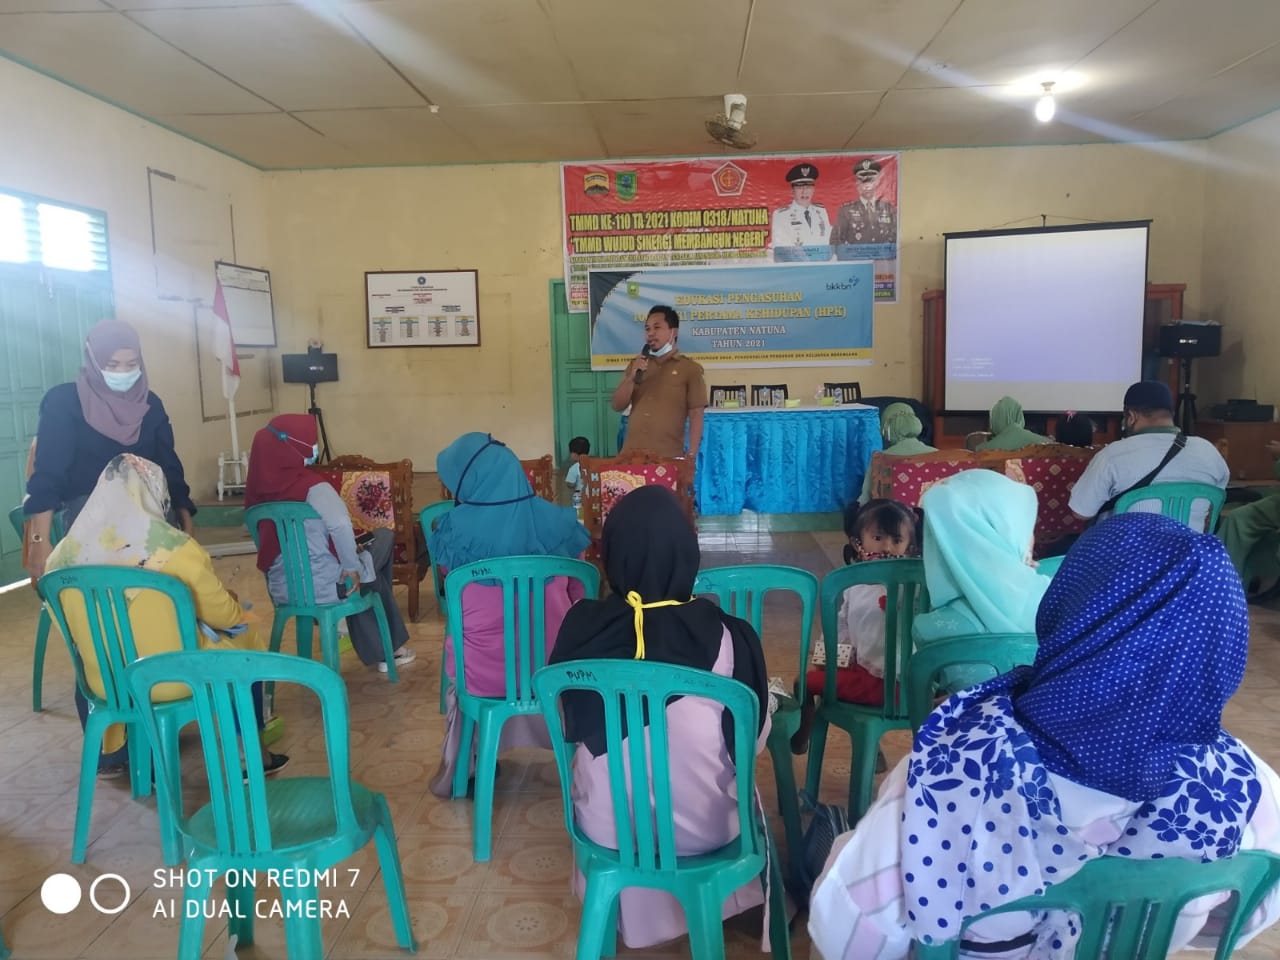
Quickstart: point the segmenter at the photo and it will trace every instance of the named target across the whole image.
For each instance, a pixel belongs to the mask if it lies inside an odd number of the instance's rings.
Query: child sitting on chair
[[[836,679],[836,696],[842,702],[876,706],[883,703],[886,589],[880,584],[855,584],[844,591],[838,616]],[[886,499],[873,499],[860,508],[852,502],[845,508],[844,527],[849,542],[844,547],[844,563],[906,557],[919,557],[920,553],[920,513],[900,502]],[[816,707],[815,697],[822,696],[826,677],[826,651],[820,641],[814,648],[812,662],[814,666],[805,676],[800,727],[792,741],[792,752],[802,753],[806,750]]]

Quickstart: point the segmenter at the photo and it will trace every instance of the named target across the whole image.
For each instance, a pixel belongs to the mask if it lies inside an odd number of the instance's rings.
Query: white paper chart
[[[480,342],[478,307],[478,272],[474,270],[411,272],[366,272],[367,340],[368,347],[423,347],[478,346]]]

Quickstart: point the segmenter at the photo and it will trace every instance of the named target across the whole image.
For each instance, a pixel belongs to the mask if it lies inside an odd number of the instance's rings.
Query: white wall
[[[234,209],[235,253],[242,263],[268,264],[264,176],[255,169],[9,61],[0,58],[0,127],[5,145],[0,151],[0,189],[21,191],[106,212],[117,317],[134,325],[141,335],[150,385],[164,402],[175,427],[178,449],[195,496],[207,496],[215,489],[217,452],[230,446],[225,406],[205,411],[223,420],[203,423],[197,374],[196,339],[191,305],[158,299],[148,188],[148,167],[161,169],[227,198]],[[223,224],[188,223],[192,237],[224,231]],[[265,417],[240,419],[240,431],[245,443]]]

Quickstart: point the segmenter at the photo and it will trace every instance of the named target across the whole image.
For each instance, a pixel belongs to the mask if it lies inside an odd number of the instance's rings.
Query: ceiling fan
[[[744,132],[743,128],[746,124],[746,96],[739,94],[729,94],[724,96],[724,112],[713,116],[705,120],[705,128],[712,138],[716,141],[736,149],[747,150],[756,146],[756,138]]]

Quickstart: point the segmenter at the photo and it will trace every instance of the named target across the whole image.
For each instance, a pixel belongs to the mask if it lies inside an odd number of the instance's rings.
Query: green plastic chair
[[[455,670],[455,690],[461,718],[459,749],[451,796],[456,799],[467,796],[472,740],[477,740],[475,772],[474,860],[487,863],[491,854],[492,808],[500,733],[505,722],[516,715],[539,714],[540,707],[532,682],[534,672],[546,663],[549,647],[545,633],[545,585],[551,578],[565,576],[582,582],[586,599],[596,599],[599,589],[599,571],[592,565],[581,560],[546,556],[519,556],[486,560],[449,570],[445,582],[447,625],[456,625],[450,634]],[[464,657],[462,598],[465,588],[474,583],[502,587],[505,664],[505,697],[478,697],[467,690]]]
[[[323,956],[320,918],[303,906],[322,897],[313,879],[375,841],[397,943],[404,949],[416,953],[395,833],[387,800],[350,779],[349,706],[342,678],[325,665],[281,654],[231,650],[171,653],[148,657],[130,666],[125,676],[135,701],[148,704],[150,690],[159,683],[183,683],[191,688],[211,800],[186,818],[178,794],[162,789],[159,802],[168,808],[180,834],[187,869],[217,879],[232,871],[243,882],[226,890],[238,905],[228,929],[241,946],[253,943],[256,890],[253,879],[269,869],[297,871],[279,876],[306,877],[313,882],[280,883],[288,957],[306,960]],[[242,761],[238,731],[256,729],[251,687],[254,682],[294,683],[313,691],[319,700],[329,768],[328,776],[266,779],[259,763]],[[180,960],[195,960],[202,955],[204,927],[203,905],[213,885],[213,881],[183,887],[183,917],[177,955]],[[161,735],[158,711],[142,709],[144,732],[155,744]],[[160,752],[165,784],[178,782],[177,753]],[[334,899],[345,892],[340,883]]]
[[[913,654],[907,669],[906,680],[910,729],[917,731],[933,708],[938,689],[937,682],[939,675],[947,668],[958,665],[986,665],[992,667],[992,677],[999,676],[1018,666],[1033,664],[1038,648],[1038,640],[1035,634],[1006,633],[1002,634],[975,634],[955,637],[918,647]]]
[[[0,931],[0,960],[8,960],[11,955],[10,951],[2,935],[2,931]]]
[[[748,621],[763,640],[762,623],[765,595],[770,591],[789,591],[799,595],[802,605],[801,614],[799,658],[801,691],[809,661],[810,643],[819,587],[818,579],[812,573],[795,567],[776,565],[742,565],[706,569],[699,572],[694,587],[694,594],[714,594],[723,610]],[[790,741],[800,727],[800,702],[781,699],[773,717],[767,744],[773,763],[778,804],[784,823],[787,848],[793,871],[798,867],[802,838],[800,814]]]
[[[48,609],[42,606],[37,625],[33,655],[32,707],[34,712],[42,712],[42,692],[43,670],[48,638],[52,623]],[[21,541],[25,535],[25,518],[23,507],[20,505],[9,510],[9,520]],[[63,534],[58,518],[59,514],[55,512],[51,532],[51,545],[56,546]]]
[[[1180,909],[1197,897],[1221,891],[1238,891],[1231,919],[1224,926],[1214,958],[1225,960],[1231,955],[1242,926],[1280,878],[1280,856],[1260,851],[1245,851],[1231,858],[1204,863],[1175,859],[1143,860],[1107,856],[1092,860],[1067,880],[1049,887],[1042,895],[1025,897],[966,920],[965,927],[981,918],[1003,913],[1037,912],[1049,909],[1067,910],[1080,918],[1082,931],[1073,956],[1079,960],[1165,960]],[[939,944],[914,944],[916,960],[951,960],[960,956],[960,938]]]
[[[909,728],[905,679],[913,650],[912,627],[915,615],[930,609],[922,560],[912,558],[860,562],[831,571],[821,583],[821,617],[827,667],[824,692],[814,720],[807,767],[806,790],[810,797],[818,798],[828,726],[834,724],[849,733],[852,750],[848,814],[851,823],[861,818],[871,803],[879,741],[890,730]],[[884,705],[875,707],[840,702],[836,696],[837,632],[839,607],[844,591],[855,584],[877,584],[886,586]]]
[[[256,547],[259,540],[259,524],[266,522],[273,523],[280,543],[290,603],[275,606],[269,649],[277,653],[281,648],[285,627],[294,620],[298,655],[308,660],[312,658],[312,625],[319,624],[322,661],[336,672],[340,672],[340,654],[338,636],[338,621],[371,610],[375,613],[382,642],[388,677],[391,682],[399,681],[386,614],[379,595],[375,591],[362,589],[333,604],[320,604],[316,602],[304,525],[307,520],[320,520],[319,514],[306,502],[270,502],[256,505],[245,511],[245,521]]]
[[[628,886],[664,890],[680,901],[686,915],[692,960],[724,960],[722,907],[727,897],[744,884],[769,872],[771,948],[777,960],[791,957],[781,876],[776,854],[757,799],[755,783],[755,753],[760,705],[754,693],[740,682],[702,670],[646,661],[606,659],[576,661],[545,667],[534,676],[534,686],[548,724],[561,785],[566,824],[586,885],[576,960],[594,960],[615,955],[620,892]],[[681,857],[676,853],[673,798],[669,763],[671,730],[667,722],[666,705],[679,696],[697,696],[722,703],[733,719],[738,823],[748,825],[735,840],[716,851]],[[560,695],[572,690],[598,692],[604,704],[607,759],[619,849],[602,846],[589,839],[577,825],[572,798],[572,767],[577,744],[565,740],[559,709]],[[648,751],[645,736],[629,736],[623,748],[623,721],[630,733],[648,727]],[[643,811],[646,797],[652,797],[652,806]]]
[[[1211,532],[1216,529],[1226,495],[1226,490],[1215,486],[1197,483],[1157,483],[1125,493],[1117,501],[1113,512],[1117,515],[1125,513],[1135,504],[1146,501],[1159,500],[1161,507],[1160,513],[1189,525],[1193,504],[1198,501],[1207,501],[1209,508],[1207,531]]]
[[[455,504],[452,500],[442,500],[425,506],[419,513],[419,521],[424,537],[424,542],[428,542],[436,524],[448,511],[452,510]],[[435,592],[439,609],[443,614],[445,610],[443,578],[438,564],[431,558],[431,563]],[[447,693],[450,683],[445,668],[445,659],[441,657],[439,706],[440,713],[445,714],[447,707]]]
[[[183,699],[152,705],[162,737],[150,742],[139,733],[141,712],[125,686],[125,668],[139,658],[128,613],[129,599],[144,589],[164,595],[173,604],[182,651],[198,651],[198,631],[194,601],[188,588],[175,577],[134,567],[85,565],[49,572],[39,580],[38,591],[64,637],[75,668],[77,685],[90,706],[85,726],[71,862],[84,863],[99,756],[105,731],[113,723],[126,723],[131,790],[136,799],[150,794],[152,781],[152,742],[164,743],[177,754],[179,729],[196,718],[191,700]],[[102,679],[104,695],[95,694],[86,681],[84,667],[67,623],[65,592],[80,597],[86,611],[91,641]],[[168,866],[180,862],[174,823],[162,806],[159,813],[163,859]]]
[[[1052,579],[1058,572],[1065,559],[1065,555],[1043,558],[1037,562],[1036,570],[1040,574]]]

